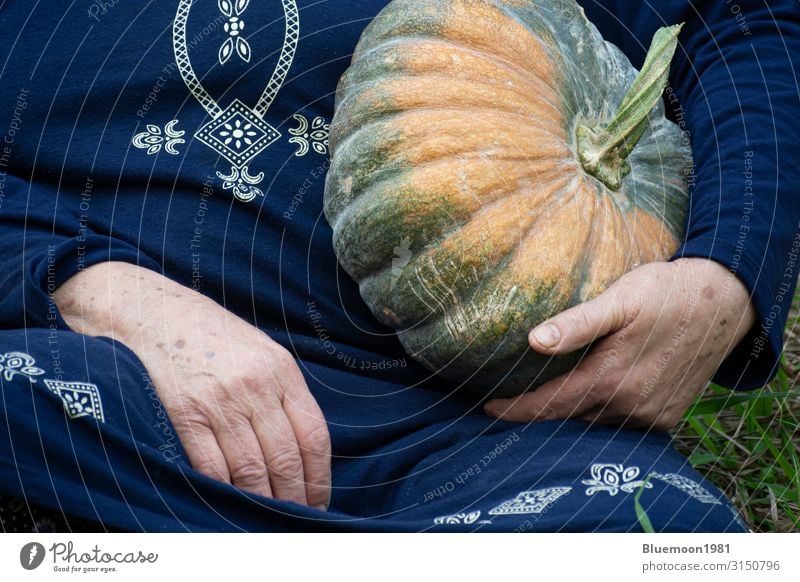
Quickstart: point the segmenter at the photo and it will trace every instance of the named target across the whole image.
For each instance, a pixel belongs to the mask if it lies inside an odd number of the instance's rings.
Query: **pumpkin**
[[[691,155],[679,127],[665,118],[662,97],[680,26],[658,30],[639,75],[619,49],[605,41],[573,0],[393,0],[365,29],[338,88],[330,135],[331,165],[326,180],[324,211],[332,228],[334,249],[344,270],[358,282],[361,295],[379,321],[398,330],[399,340],[410,355],[443,378],[485,395],[508,396],[533,388],[573,367],[582,354],[549,358],[531,351],[526,338],[530,328],[561,311],[598,295],[624,273],[644,263],[668,259],[683,236]]]

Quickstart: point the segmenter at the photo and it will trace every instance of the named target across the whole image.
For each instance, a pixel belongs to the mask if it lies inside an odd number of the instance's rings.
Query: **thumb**
[[[623,297],[624,288],[615,285],[591,300],[571,308],[547,320],[531,330],[528,339],[532,348],[538,352],[550,355],[558,355],[572,352],[587,345],[597,339],[620,329],[637,316],[634,309],[630,314],[625,308],[626,302]]]

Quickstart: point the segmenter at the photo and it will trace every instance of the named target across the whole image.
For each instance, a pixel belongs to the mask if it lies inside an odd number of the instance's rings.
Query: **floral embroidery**
[[[232,167],[231,174],[226,175],[218,171],[216,173],[219,178],[223,180],[223,189],[233,191],[235,197],[240,200],[247,202],[252,200],[257,196],[264,196],[263,192],[256,185],[260,183],[264,177],[263,171],[252,177],[248,172],[248,166],[244,166],[240,168]]]
[[[293,129],[289,129],[289,133],[296,137],[289,138],[290,143],[298,144],[298,149],[294,155],[300,157],[305,156],[312,149],[317,153],[321,155],[327,154],[328,150],[328,143],[330,124],[326,124],[324,118],[320,117],[315,117],[310,127],[307,119],[302,114],[294,114],[293,117],[298,123],[298,127]]]
[[[641,487],[649,489],[653,487],[652,483],[637,479],[640,473],[639,467],[633,466],[625,468],[622,464],[594,463],[590,469],[591,479],[586,480],[582,480],[582,484],[589,486],[585,491],[586,495],[592,495],[597,492],[604,491],[609,493],[609,495],[614,496],[621,490],[626,493],[630,493]]]
[[[229,36],[223,43],[219,50],[218,57],[220,64],[225,64],[230,58],[234,52],[245,62],[250,62],[251,54],[251,49],[249,43],[240,35],[244,28],[244,22],[241,17],[243,12],[246,10],[249,4],[249,0],[218,0],[218,5],[219,9],[228,19],[223,27],[225,31]]]
[[[673,473],[662,474],[652,471],[651,476],[677,488],[702,503],[718,505],[722,503],[716,498],[706,489],[696,482],[679,474]]]
[[[60,398],[69,417],[74,419],[86,416],[90,416],[101,422],[105,422],[99,391],[95,384],[80,382],[64,382],[55,380],[45,379],[44,381],[50,390]]]
[[[11,381],[15,375],[22,375],[27,377],[30,381],[35,383],[36,379],[31,376],[44,374],[44,370],[34,366],[36,360],[27,353],[13,351],[0,355],[0,370],[7,381]]]
[[[300,15],[296,0],[281,0],[285,19],[285,28],[280,55],[273,71],[255,105],[251,107],[236,99],[226,107],[221,106],[204,86],[191,61],[187,33],[189,14],[196,0],[179,0],[172,30],[172,40],[175,62],[182,79],[189,91],[211,118],[193,134],[197,140],[231,163],[231,170],[227,175],[217,171],[217,176],[223,179],[224,190],[231,190],[238,200],[248,202],[264,194],[258,187],[265,173],[249,174],[250,163],[267,148],[282,137],[281,133],[265,119],[291,68],[300,38]],[[249,0],[217,0],[218,9],[227,20],[223,26],[227,37],[218,51],[218,61],[224,65],[235,53],[247,63],[251,58],[251,47],[242,36],[244,25],[242,15],[249,7]],[[185,133],[173,131],[178,120],[168,123],[163,133],[157,125],[147,125],[147,131],[134,135],[133,146],[146,150],[148,154],[158,153],[162,148],[171,154],[178,154],[175,146],[185,141],[180,138]],[[315,120],[310,132],[306,129],[294,136],[304,141],[300,145],[301,150],[327,153],[329,124]]]
[[[258,116],[237,98],[233,103],[224,110],[214,119],[205,124],[196,132],[195,137],[231,162],[234,167],[240,168],[280,137],[280,133],[273,127]]]
[[[567,486],[565,487],[555,487],[521,492],[513,499],[507,501],[489,511],[489,515],[502,515],[539,514],[546,510],[547,508],[572,490],[572,487]]]
[[[229,123],[224,123],[218,135],[224,139],[224,144],[229,146],[234,143],[236,150],[242,150],[243,146],[249,146],[253,145],[253,141],[258,135],[254,128],[253,124],[244,119],[236,119]]]
[[[434,523],[438,525],[455,525],[462,524],[467,525],[475,523],[480,517],[482,511],[479,510],[467,513],[460,513],[438,517],[434,519]]]
[[[160,127],[154,124],[147,124],[146,131],[136,134],[132,141],[134,146],[141,149],[146,149],[148,155],[157,154],[163,148],[168,154],[177,155],[179,152],[175,149],[177,145],[185,143],[185,139],[181,139],[185,132],[174,130],[179,120],[172,120],[165,125],[163,133]]]

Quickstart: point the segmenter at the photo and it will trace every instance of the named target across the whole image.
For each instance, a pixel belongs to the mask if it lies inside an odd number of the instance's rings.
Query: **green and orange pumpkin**
[[[332,227],[335,251],[344,269],[359,283],[361,295],[378,320],[398,330],[399,338],[409,354],[442,377],[485,394],[510,395],[531,389],[574,366],[579,354],[549,359],[530,350],[526,338],[530,328],[565,309],[596,296],[622,275],[642,263],[668,259],[683,236],[691,155],[678,127],[666,119],[661,98],[680,26],[659,30],[639,75],[620,50],[605,41],[573,0],[393,0],[366,28],[339,86],[330,138],[332,162],[326,181],[325,214]]]

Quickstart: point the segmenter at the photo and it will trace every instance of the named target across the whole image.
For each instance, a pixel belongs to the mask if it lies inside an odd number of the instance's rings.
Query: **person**
[[[0,11],[4,52],[0,106],[7,119],[1,154],[0,233],[3,273],[0,306],[0,371],[5,429],[0,440],[0,520],[5,528],[145,531],[642,531],[633,500],[636,494],[657,531],[744,531],[746,527],[723,494],[699,475],[673,447],[668,432],[710,378],[732,389],[753,389],[772,378],[782,349],[781,334],[796,280],[800,174],[792,159],[800,159],[797,57],[800,53],[800,22],[792,1],[693,4],[680,0],[629,5],[617,0],[580,2],[605,39],[618,45],[638,68],[656,28],[685,21],[666,96],[667,114],[687,132],[696,166],[686,238],[670,261],[639,267],[595,299],[555,317],[531,332],[531,348],[546,354],[567,353],[598,340],[577,369],[520,398],[481,402],[434,377],[405,354],[392,331],[376,323],[334,257],[322,202],[335,89],[363,29],[387,2],[233,1],[61,4],[46,0],[33,7],[14,2]],[[587,380],[606,361],[602,380]]]

